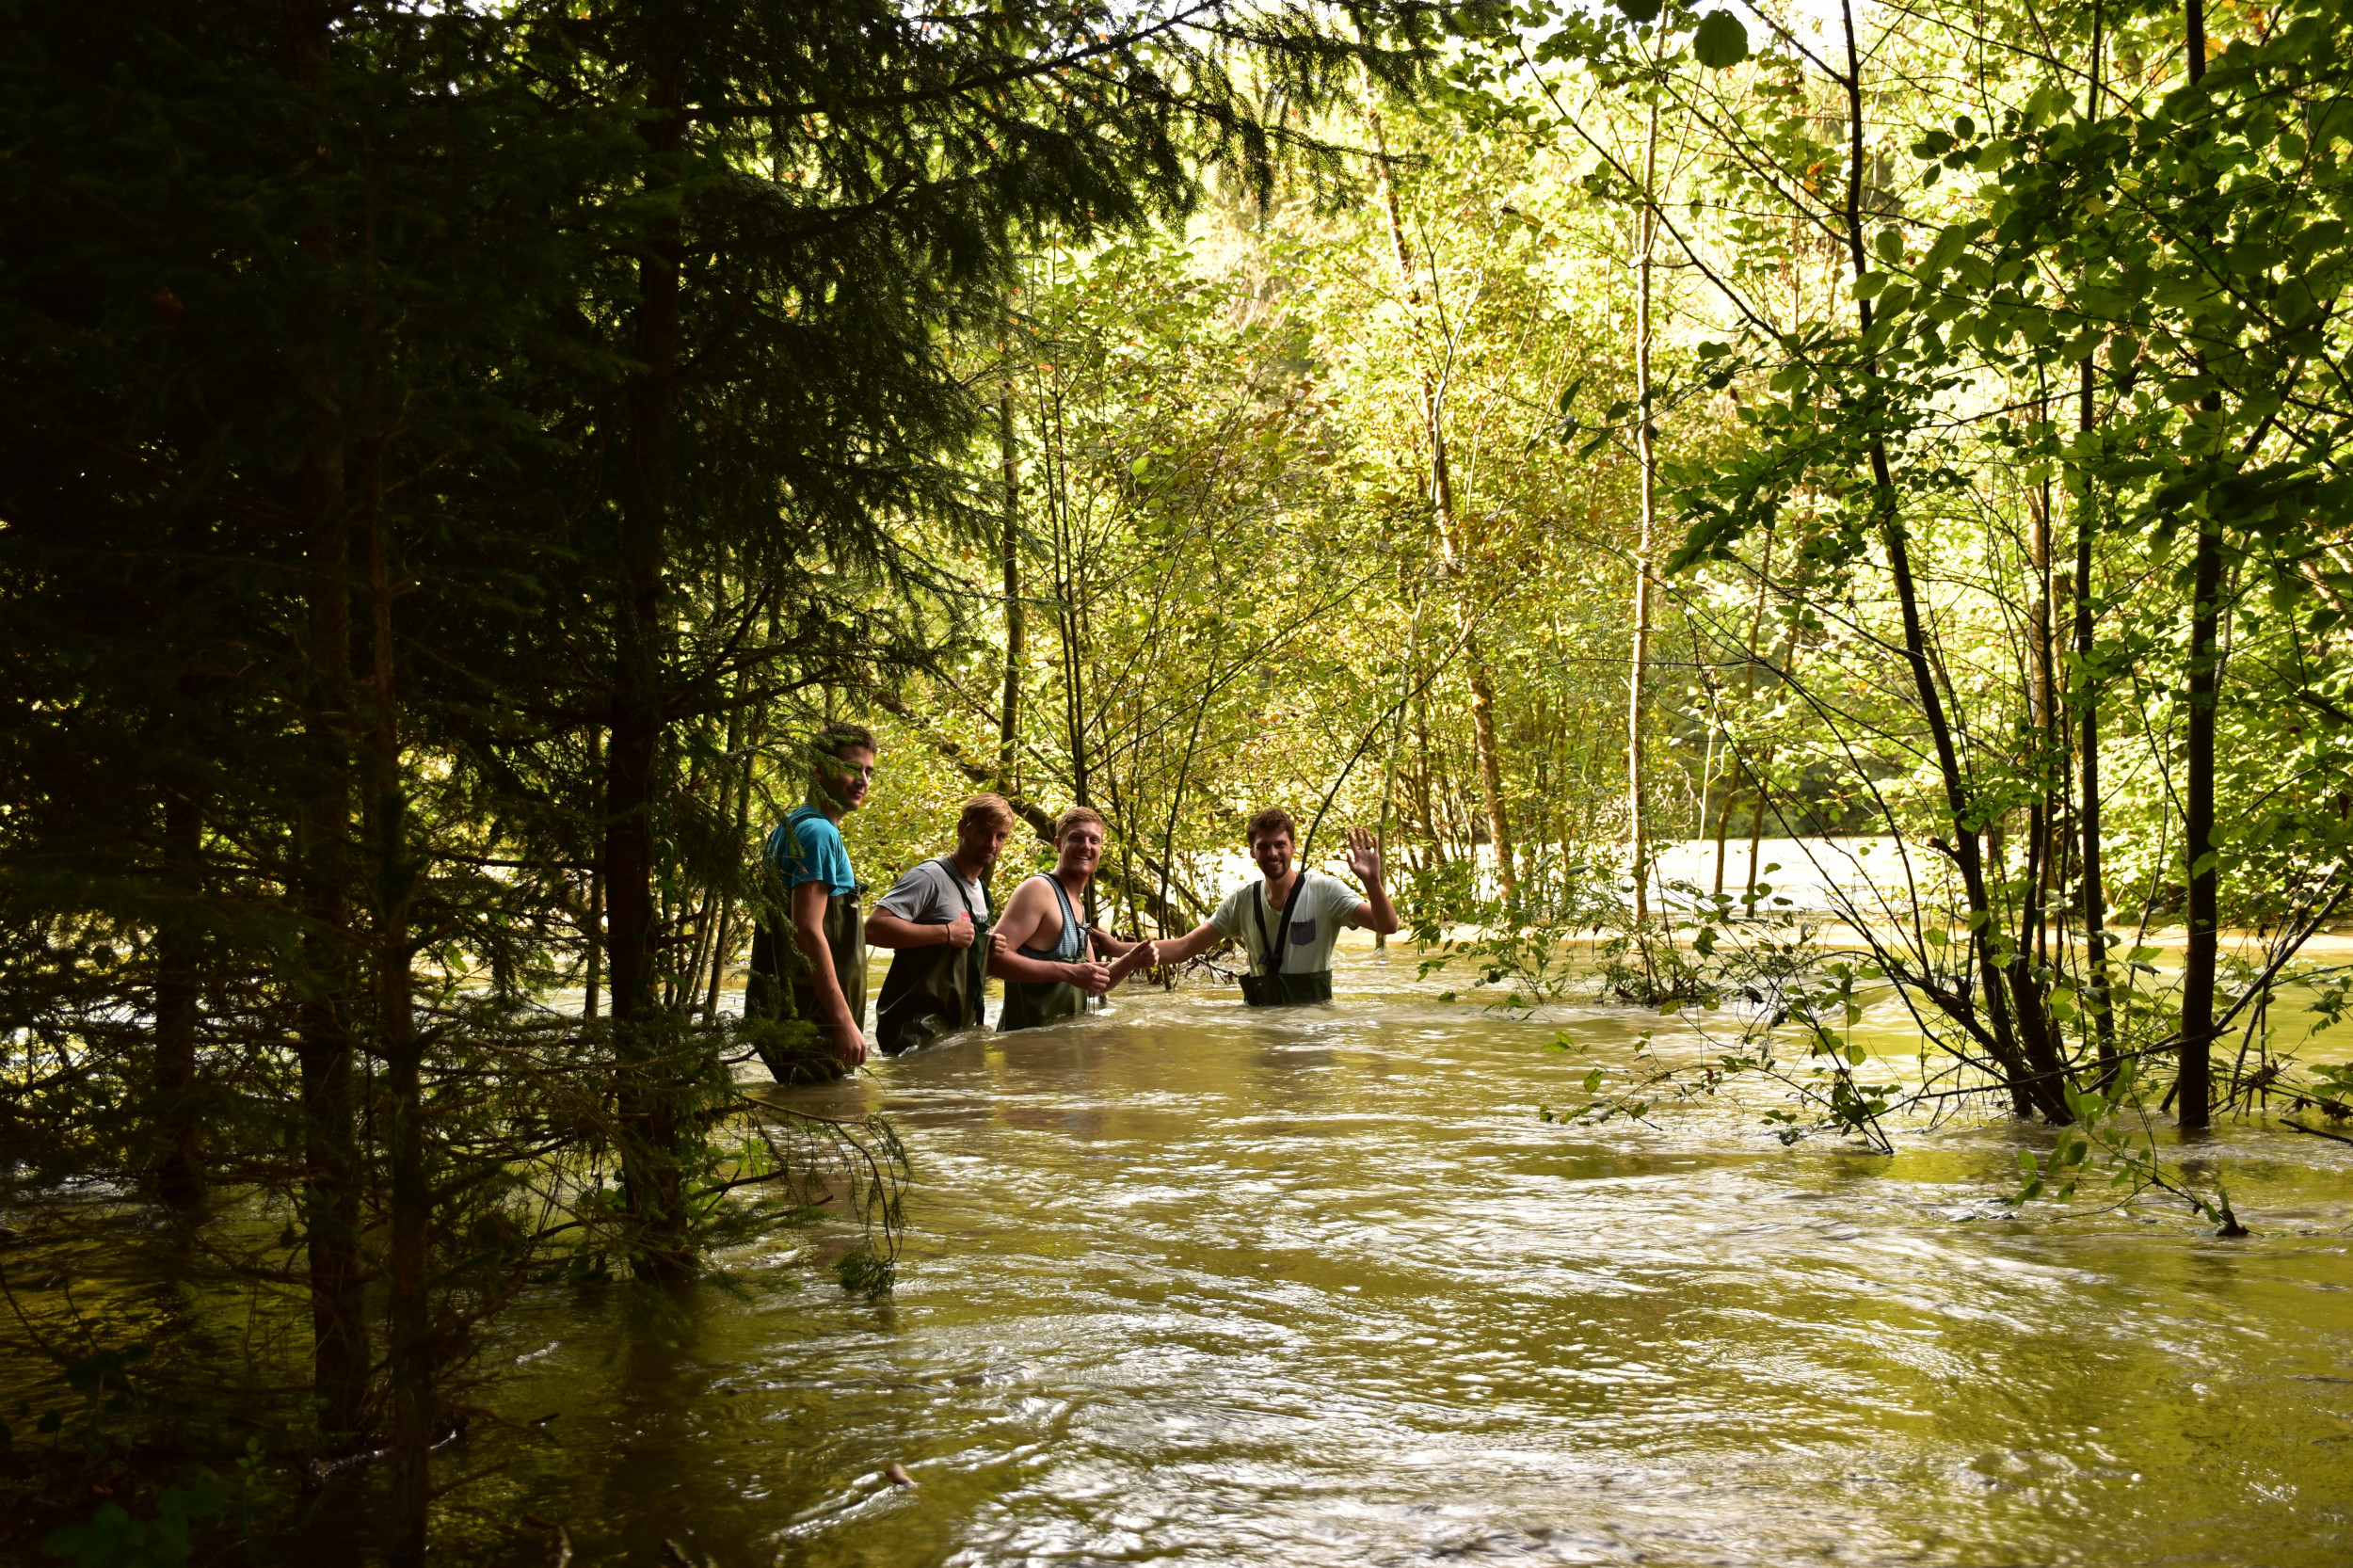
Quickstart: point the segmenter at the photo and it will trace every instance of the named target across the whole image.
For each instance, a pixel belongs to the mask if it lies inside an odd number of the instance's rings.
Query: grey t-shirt
[[[1282,970],[1288,974],[1313,973],[1329,969],[1333,949],[1342,925],[1353,923],[1353,912],[1362,898],[1338,879],[1322,873],[1303,871],[1286,909],[1279,914],[1270,906],[1262,907],[1266,937],[1278,940],[1277,919],[1289,919],[1291,927]],[[1257,910],[1253,898],[1262,885],[1253,882],[1230,894],[1220,905],[1209,922],[1222,935],[1243,944],[1254,972],[1265,972]]]
[[[952,862],[934,856],[906,871],[875,905],[875,909],[916,923],[951,923],[968,908],[976,920],[986,921],[990,916],[985,888],[977,881],[968,881],[952,868]]]

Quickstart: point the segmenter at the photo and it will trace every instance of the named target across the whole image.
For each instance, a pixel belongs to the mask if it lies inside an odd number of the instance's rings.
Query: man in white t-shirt
[[[1250,856],[1265,879],[1229,894],[1209,920],[1180,939],[1158,944],[1160,964],[1180,963],[1228,940],[1240,941],[1249,958],[1249,971],[1242,979],[1245,1000],[1255,1006],[1331,1000],[1331,954],[1343,923],[1393,935],[1401,923],[1385,891],[1379,841],[1361,826],[1349,829],[1347,863],[1369,895],[1362,900],[1338,878],[1293,867],[1296,824],[1287,811],[1272,807],[1254,815],[1248,828]]]

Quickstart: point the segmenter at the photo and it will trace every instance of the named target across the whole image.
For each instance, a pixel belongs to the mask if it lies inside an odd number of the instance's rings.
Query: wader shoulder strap
[[[1064,923],[1064,936],[1057,950],[1075,949],[1065,962],[1084,961],[1089,955],[1090,944],[1087,930],[1078,919],[1066,890],[1057,876],[1046,873],[1060,904]]]
[[[1306,886],[1306,879],[1311,873],[1303,868],[1297,874],[1289,902],[1279,912],[1277,932],[1271,943],[1265,926],[1266,884],[1263,880],[1253,888],[1254,914],[1261,942],[1261,955],[1268,965],[1265,973],[1281,974],[1296,907]]]
[[[1042,949],[1027,943],[1018,950],[1023,956],[1064,962],[1073,962],[1085,957],[1088,951],[1086,930],[1078,920],[1069,899],[1059,879],[1050,873],[1039,872],[1033,879],[1048,881],[1055,892],[1063,916],[1062,934],[1053,949]]]
[[[937,856],[936,862],[948,877],[966,914],[977,922],[982,919],[980,911],[973,906],[966,880],[951,856]]]
[[[985,938],[987,923],[979,910],[973,907],[967,883],[951,856],[938,856],[938,864],[949,877],[966,914],[973,922],[975,940],[968,950],[967,961],[975,998],[979,997],[985,981],[985,966],[988,948]]]

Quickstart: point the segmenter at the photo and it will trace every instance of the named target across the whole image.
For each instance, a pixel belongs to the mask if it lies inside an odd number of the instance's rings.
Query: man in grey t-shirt
[[[982,794],[968,802],[959,819],[955,850],[910,868],[877,904],[865,927],[868,945],[895,951],[876,1008],[876,1038],[881,1049],[892,1055],[982,1022],[983,967],[990,908],[982,879],[995,864],[1014,826],[1014,813],[1000,795]]]
[[[1292,867],[1296,824],[1280,808],[1257,812],[1249,824],[1249,851],[1265,880],[1236,890],[1224,901],[1209,920],[1181,939],[1158,945],[1160,963],[1180,963],[1225,940],[1240,941],[1248,956],[1250,972],[1243,977],[1244,999],[1252,1005],[1330,1000],[1330,957],[1343,923],[1394,934],[1401,924],[1385,888],[1379,842],[1361,826],[1348,830],[1348,863],[1369,895],[1362,901],[1339,879]]]

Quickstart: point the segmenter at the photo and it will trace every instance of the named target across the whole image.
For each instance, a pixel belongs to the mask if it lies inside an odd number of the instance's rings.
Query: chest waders
[[[746,1017],[822,1021],[807,964],[788,920],[769,920],[756,928],[746,994]],[[829,894],[822,924],[836,978],[853,1018],[862,1022],[866,997],[866,951],[859,904],[861,887],[854,886],[849,891]],[[757,1051],[777,1083],[831,1080],[849,1071],[832,1048],[829,1037],[821,1033],[818,1043],[796,1053],[766,1041],[756,1041]],[[815,809],[804,806],[785,820],[789,829],[802,812]]]
[[[1330,1001],[1332,998],[1331,969],[1289,975],[1281,972],[1294,923],[1293,916],[1306,889],[1309,872],[1303,870],[1295,880],[1289,904],[1277,913],[1277,928],[1271,944],[1267,934],[1265,882],[1253,886],[1253,912],[1260,940],[1259,954],[1266,972],[1243,974],[1240,980],[1247,1005],[1261,1006]]]
[[[1006,1031],[1040,1026],[1082,1014],[1088,999],[1082,989],[1067,982],[1036,983],[1007,981],[999,1027]],[[1060,879],[1040,873],[1052,887],[1061,906],[1063,920],[1061,937],[1050,950],[1025,945],[1016,950],[1023,957],[1054,962],[1077,963],[1086,954],[1088,942],[1086,930],[1079,921]]]
[[[889,1055],[900,1053],[983,1022],[984,979],[989,924],[984,913],[972,907],[965,880],[950,857],[942,856],[937,862],[947,872],[972,924],[975,941],[964,950],[949,944],[935,948],[903,949],[895,953],[881,989],[876,1009],[876,1035],[879,1048]]]

